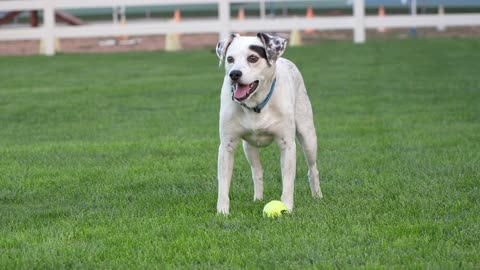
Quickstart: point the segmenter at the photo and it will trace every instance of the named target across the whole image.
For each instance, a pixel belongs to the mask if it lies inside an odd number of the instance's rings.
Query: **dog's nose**
[[[232,70],[229,74],[229,75],[231,79],[231,80],[236,81],[242,76],[242,72],[239,70]]]

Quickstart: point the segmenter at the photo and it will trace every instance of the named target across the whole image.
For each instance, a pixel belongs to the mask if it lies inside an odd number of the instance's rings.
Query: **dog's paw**
[[[253,198],[254,202],[257,201],[263,201],[263,195],[254,195],[254,200]]]
[[[227,215],[229,215],[229,211],[228,207],[218,207],[217,210],[217,215],[229,216]]]
[[[323,198],[323,194],[322,194],[321,190],[317,190],[319,191],[312,192],[312,197],[316,199],[321,199]]]

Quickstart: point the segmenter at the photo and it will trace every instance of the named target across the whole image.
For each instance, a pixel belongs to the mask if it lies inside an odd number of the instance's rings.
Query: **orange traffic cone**
[[[245,11],[243,7],[240,7],[238,11],[237,18],[237,20],[244,20],[245,18]]]
[[[122,17],[120,21],[120,25],[123,27],[125,27],[127,23],[126,18],[124,17]],[[126,35],[118,37],[118,40],[124,41],[129,39],[130,38]]]
[[[120,13],[120,26],[125,27],[127,23],[126,14],[126,10],[125,6],[121,6],[119,11]],[[118,37],[119,42],[120,41],[125,41],[129,39],[130,38],[126,35]]]
[[[181,20],[181,14],[179,9],[175,9],[174,14],[173,20],[175,23],[179,23]]]
[[[40,42],[39,49],[39,53],[41,54],[45,54],[46,52],[45,43],[44,39],[41,39]],[[61,44],[59,40],[60,39],[55,38],[54,41],[55,52],[61,52]]]
[[[302,37],[300,31],[298,30],[292,30],[288,41],[288,46],[292,47],[297,46],[301,46],[303,45],[302,41]]]
[[[308,19],[312,19],[314,16],[313,9],[311,6],[307,8],[306,14],[306,18]],[[310,34],[314,33],[316,31],[313,29],[307,29],[306,28],[305,33]]]
[[[166,35],[165,42],[165,50],[168,51],[177,51],[182,49],[180,38],[181,33],[170,33]],[[181,19],[181,14],[179,9],[175,9],[173,18],[173,22],[176,23],[180,23]]]
[[[386,13],[384,6],[383,5],[379,7],[378,12],[378,16],[382,18],[385,17]],[[377,31],[383,33],[387,31],[388,30],[384,27],[379,27],[378,26]]]
[[[240,6],[238,10],[237,16],[237,20],[240,21],[246,20],[245,19],[245,11],[243,6]],[[243,31],[238,34],[244,35]]]

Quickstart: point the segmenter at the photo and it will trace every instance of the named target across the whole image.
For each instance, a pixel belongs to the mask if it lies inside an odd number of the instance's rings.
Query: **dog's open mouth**
[[[258,80],[255,81],[247,85],[236,83],[234,85],[234,95],[233,93],[234,98],[238,101],[242,101],[246,99],[252,94],[253,94],[256,89],[257,89],[259,82]]]

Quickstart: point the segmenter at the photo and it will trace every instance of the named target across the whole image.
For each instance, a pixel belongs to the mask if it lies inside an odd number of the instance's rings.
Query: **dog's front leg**
[[[281,138],[278,142],[281,152],[281,160],[282,182],[282,193],[281,200],[287,207],[291,211],[293,210],[294,202],[294,197],[293,199],[294,191],[294,183],[296,171],[296,148],[295,139],[293,138],[285,139],[287,138]]]
[[[227,215],[229,214],[229,192],[231,180],[233,169],[234,157],[234,153],[240,139],[227,138],[221,140],[221,143],[219,147],[218,160],[218,194],[217,209],[217,213]]]
[[[244,152],[249,163],[251,167],[252,175],[254,186],[254,201],[263,199],[263,192],[264,188],[263,183],[263,171],[261,163],[259,157],[259,149],[255,147],[250,145],[247,141],[243,141],[243,146]]]

